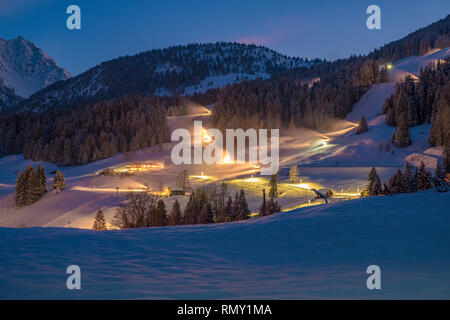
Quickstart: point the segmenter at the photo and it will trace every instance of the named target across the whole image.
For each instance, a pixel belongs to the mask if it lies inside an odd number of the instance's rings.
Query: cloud
[[[245,37],[242,37],[235,40],[236,42],[246,44],[265,45],[265,46],[274,44],[285,38],[289,33],[289,32],[286,28],[286,30],[277,31],[272,33],[261,35]]]

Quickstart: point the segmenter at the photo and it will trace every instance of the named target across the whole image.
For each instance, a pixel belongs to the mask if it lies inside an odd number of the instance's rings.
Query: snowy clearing
[[[450,299],[450,215],[447,209],[450,205],[450,194],[429,191],[413,194],[367,198],[301,209],[268,217],[224,224],[169,227],[101,232],[62,228],[0,229],[2,242],[0,274],[0,298],[48,299],[124,298],[183,299],[281,299],[307,298],[432,299]],[[66,290],[66,267],[73,264],[81,267],[81,290]],[[366,268],[373,263],[381,267],[381,290],[368,290],[366,286]]]

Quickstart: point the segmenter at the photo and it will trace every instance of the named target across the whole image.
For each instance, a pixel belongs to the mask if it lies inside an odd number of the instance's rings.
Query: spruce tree
[[[55,176],[53,180],[52,186],[53,190],[57,190],[58,191],[62,190],[66,188],[65,180],[63,175],[61,171],[57,170]]]
[[[356,133],[357,135],[368,131],[368,125],[364,116],[361,116],[361,118],[358,125],[356,129]]]
[[[269,184],[270,189],[269,192],[269,199],[271,199],[273,201],[278,198],[278,175],[277,173],[272,175],[271,176]]]
[[[298,168],[298,166],[294,164],[294,165],[291,166],[289,173],[289,179],[291,183],[296,183],[298,180],[299,173]]]
[[[213,223],[213,214],[211,208],[207,203],[203,203],[202,209],[201,209],[198,221],[198,223],[206,224],[211,223]]]
[[[425,168],[423,161],[422,161],[419,169],[418,182],[418,190],[421,191],[427,190],[431,188],[432,188],[432,186],[429,180],[430,175]]]
[[[368,189],[369,195],[380,195],[382,190],[381,187],[381,181],[379,177],[375,168],[376,167],[372,167],[371,171],[369,172],[368,181]]]
[[[248,219],[248,216],[250,213],[247,202],[245,197],[245,193],[243,189],[240,190],[240,191],[238,203],[238,211],[236,217],[237,220],[241,220]]]
[[[237,191],[235,194],[235,195],[232,206],[231,211],[230,217],[231,221],[235,221],[239,212],[239,196]]]
[[[444,145],[443,164],[443,168],[444,166],[445,173],[449,174],[450,172],[450,133],[447,136],[446,142]]]
[[[26,195],[26,191],[25,186],[26,180],[25,173],[21,171],[17,179],[15,189],[15,204],[17,207],[21,207],[27,204],[25,202]]]
[[[437,161],[437,163],[434,176],[436,178],[443,181],[445,180],[445,172],[442,168],[439,161]]]
[[[401,193],[402,191],[402,183],[403,183],[402,179],[402,174],[400,170],[396,170],[398,171],[390,178],[388,187],[389,191],[393,194]]]
[[[40,187],[43,193],[47,192],[47,181],[45,173],[45,169],[43,166],[39,166],[37,170],[38,175],[39,179]]]
[[[179,204],[178,200],[175,200],[174,204],[173,204],[170,216],[170,224],[173,225],[179,225],[183,223],[183,218],[181,212],[180,204]]]
[[[100,209],[96,214],[94,223],[92,229],[98,231],[103,231],[107,230],[106,223],[103,212]]]
[[[411,139],[409,131],[407,119],[406,112],[401,112],[397,123],[397,131],[393,134],[392,138],[392,142],[399,148],[403,147],[408,146],[411,144]]]
[[[401,192],[404,193],[409,193],[414,192],[415,189],[414,184],[414,178],[411,171],[413,169],[407,160],[403,169],[402,177]]]
[[[156,206],[152,211],[151,226],[166,226],[168,223],[167,214],[164,201],[160,199],[156,202]]]

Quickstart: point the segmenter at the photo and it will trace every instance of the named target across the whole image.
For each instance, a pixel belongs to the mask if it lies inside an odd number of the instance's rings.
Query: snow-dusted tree
[[[248,208],[248,205],[245,197],[245,193],[243,189],[241,189],[240,192],[238,202],[238,210],[236,216],[236,220],[242,220],[247,219],[250,212]]]
[[[298,167],[295,163],[294,165],[292,165],[289,172],[289,176],[290,182],[294,183],[298,181],[299,177],[299,172]]]
[[[407,161],[404,166],[402,175],[401,192],[408,193],[414,192],[415,190],[415,183],[414,178],[412,172],[412,167],[409,163],[408,161]]]
[[[430,183],[429,178],[431,175],[425,168],[423,161],[422,161],[419,169],[418,182],[418,190],[420,191],[427,190],[431,188],[432,188],[432,184]]]
[[[381,182],[375,167],[372,167],[371,171],[369,172],[368,181],[368,189],[369,195],[380,195],[382,190],[381,187]]]
[[[210,205],[206,203],[203,203],[198,220],[198,223],[205,224],[209,223],[213,223],[213,214]]]
[[[15,189],[15,196],[14,201],[15,199],[15,204],[17,207],[21,207],[27,204],[25,202],[26,195],[26,191],[25,186],[26,180],[25,173],[21,171],[17,179]]]
[[[273,201],[278,198],[278,173],[271,175],[269,183],[270,188],[268,196],[269,196],[269,199],[273,200]]]
[[[444,181],[446,176],[445,172],[441,166],[439,161],[438,160],[437,165],[435,171],[434,177],[440,180]]]
[[[64,177],[61,171],[57,170],[55,176],[53,180],[52,186],[53,190],[57,190],[58,191],[62,190],[66,188],[66,185]]]
[[[38,173],[40,187],[43,193],[46,192],[47,192],[47,181],[45,173],[45,169],[43,166],[39,166],[37,170],[37,174]]]
[[[174,204],[173,204],[171,212],[169,221],[171,225],[179,225],[183,223],[183,219],[181,211],[181,208],[179,203],[178,200],[175,200]]]
[[[392,136],[392,141],[396,146],[400,148],[403,147],[408,146],[411,144],[411,140],[408,125],[407,115],[406,112],[400,112],[402,113],[398,116],[397,125],[397,130]]]
[[[402,191],[402,174],[400,170],[396,170],[398,171],[390,178],[388,187],[390,192],[393,194],[401,193]]]
[[[152,210],[151,215],[151,226],[164,226],[168,224],[167,214],[164,201],[161,199],[159,199],[156,204],[156,207]]]
[[[448,138],[444,146],[444,150],[443,159],[444,169],[447,174],[450,173],[450,138],[450,134],[449,132]]]
[[[95,230],[99,231],[103,231],[107,230],[106,223],[103,212],[100,209],[96,214],[94,223],[92,229]]]
[[[356,129],[356,133],[357,135],[368,131],[368,125],[364,116],[361,116],[361,118],[358,125]]]

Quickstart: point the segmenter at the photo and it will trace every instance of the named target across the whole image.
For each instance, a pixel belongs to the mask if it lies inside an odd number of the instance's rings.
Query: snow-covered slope
[[[53,58],[47,55],[33,43],[21,37],[15,39],[7,40],[0,39],[0,78],[3,79],[3,84],[8,87],[14,88],[16,94],[22,97],[27,98],[33,93],[57,81],[70,78],[70,74],[65,70],[56,64]]]
[[[431,64],[436,65],[439,61],[443,61],[446,57],[450,56],[450,47],[442,49],[436,49],[431,51],[425,55],[421,56],[413,56],[396,61],[394,67],[390,72],[390,76],[393,81],[400,81],[408,75],[414,78],[418,77],[420,73],[420,69],[425,67]]]
[[[125,298],[238,299],[346,298],[393,299],[450,299],[450,216],[447,209],[450,205],[450,193],[429,192],[368,198],[309,208],[246,221],[212,225],[183,226],[100,232],[61,228],[0,229],[2,248],[0,252],[0,298],[46,299]],[[66,290],[66,268],[73,263],[81,267],[81,290]],[[381,290],[368,290],[366,286],[366,268],[374,264],[381,268]]]
[[[428,141],[430,133],[431,125],[425,124],[410,128],[412,144],[404,148],[397,148],[392,145],[391,138],[396,128],[386,124],[385,115],[381,114],[385,100],[394,93],[396,83],[408,75],[418,77],[420,69],[430,64],[434,64],[450,55],[450,48],[444,48],[419,57],[413,56],[397,61],[390,71],[390,82],[373,85],[353,107],[352,111],[346,116],[347,123],[343,122],[341,129],[334,132],[324,132],[325,136],[329,138],[327,145],[323,147],[323,153],[303,160],[304,162],[325,166],[329,165],[350,166],[403,166],[406,160],[416,165],[420,165],[420,161],[424,161],[425,165],[431,168],[435,168],[438,160],[442,153],[442,148],[436,147],[431,149]],[[368,131],[356,136],[353,125],[359,122],[363,115],[368,123]],[[389,147],[386,151],[386,142],[388,142]]]

